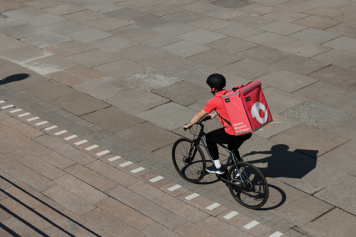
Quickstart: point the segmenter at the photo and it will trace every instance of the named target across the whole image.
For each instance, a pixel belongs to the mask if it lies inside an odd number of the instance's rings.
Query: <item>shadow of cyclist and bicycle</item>
[[[317,163],[317,150],[312,150],[296,149],[293,151],[289,150],[289,146],[282,144],[278,144],[271,147],[270,151],[255,151],[244,154],[240,154],[244,161],[254,165],[263,173],[267,180],[282,178],[295,179],[301,179],[315,168]],[[269,183],[270,195],[269,201],[259,210],[268,210],[277,208],[282,205],[286,200],[286,195],[282,189],[273,184],[273,183]],[[219,182],[215,175],[208,174],[200,183],[203,184],[210,184]],[[207,161],[207,166],[211,165],[211,161]]]

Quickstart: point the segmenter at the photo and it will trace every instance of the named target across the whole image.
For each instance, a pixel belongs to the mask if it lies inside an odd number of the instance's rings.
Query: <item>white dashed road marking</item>
[[[171,186],[173,187],[168,188],[169,192],[170,190],[171,192],[176,190],[182,187],[183,186],[181,186],[177,184],[178,185]]]
[[[38,126],[48,123],[48,121],[43,121],[41,122],[34,124]]]
[[[100,146],[96,145],[93,145],[84,149],[86,149],[88,151],[92,150]]]
[[[198,195],[200,194],[194,193],[184,198],[187,200],[192,200],[192,199],[197,197],[201,195]]]
[[[66,130],[62,130],[62,131],[55,133],[55,135],[59,135],[63,134],[67,132]]]
[[[138,168],[130,171],[133,173],[137,173],[141,171],[145,170],[145,168],[141,167]]]
[[[228,220],[239,214],[238,212],[234,211],[233,211],[228,214],[223,217]]]
[[[105,150],[103,151],[96,154],[96,155],[100,157],[100,156],[110,153],[110,151],[109,150]]]
[[[165,178],[161,176],[157,176],[157,177],[150,179],[149,181],[153,183],[163,179]]]
[[[21,109],[16,109],[9,112],[11,113],[15,113],[23,110]]]
[[[279,237],[283,235],[284,234],[278,231],[269,236],[270,237]]]
[[[254,220],[254,221],[251,222],[244,226],[244,228],[249,229],[253,228],[254,227],[259,224],[259,222]]]
[[[47,131],[51,130],[55,128],[57,128],[57,126],[55,125],[52,126],[44,129]]]
[[[24,113],[17,116],[19,117],[23,117],[31,114],[28,112],[26,113]]]
[[[0,104],[2,103],[6,103],[5,102],[4,100],[0,100]]]
[[[73,144],[78,145],[80,145],[85,143],[89,141],[86,140],[82,140]]]
[[[126,162],[121,164],[118,166],[123,167],[127,166],[134,163],[130,161],[128,161]]]
[[[206,209],[211,210],[212,210],[218,207],[219,206],[221,205],[218,203],[213,203],[213,204],[207,207],[206,208]]]
[[[32,118],[26,120],[28,121],[33,121],[39,119],[39,117],[34,117]]]
[[[13,105],[9,105],[1,107],[3,109],[5,109],[10,108],[15,106]]]
[[[66,140],[70,140],[77,137],[77,135],[74,135],[64,138]]]
[[[112,162],[112,161],[122,158],[120,156],[117,156],[107,159]]]

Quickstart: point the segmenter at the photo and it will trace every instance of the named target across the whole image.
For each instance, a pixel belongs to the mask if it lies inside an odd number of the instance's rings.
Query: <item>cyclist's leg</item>
[[[233,151],[234,154],[240,161],[241,157],[238,149],[245,141],[251,138],[252,134],[245,134],[247,135],[235,136],[232,138],[230,139],[232,140],[231,143],[228,144],[228,149],[232,151]]]
[[[213,159],[214,160],[218,160],[219,158],[218,148],[217,143],[221,143],[221,141],[223,137],[224,128],[220,128],[212,131],[206,134],[206,141],[209,152]]]
[[[210,154],[213,159],[214,163],[214,166],[210,167],[207,167],[206,170],[211,173],[223,173],[223,172],[219,158],[218,148],[217,143],[222,143],[224,140],[224,132],[225,134],[224,128],[222,128],[210,132],[207,134],[206,135],[206,140],[208,149]]]

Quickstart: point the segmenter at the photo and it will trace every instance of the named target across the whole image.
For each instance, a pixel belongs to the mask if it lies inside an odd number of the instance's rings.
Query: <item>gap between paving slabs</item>
[[[65,142],[69,144],[73,143],[72,146],[89,154],[97,158],[104,160],[109,164],[113,162],[122,161],[122,162],[114,167],[121,168],[121,170],[135,177],[145,176],[149,178],[147,183],[175,197],[180,189],[184,189],[181,185],[173,183],[172,181],[165,181],[164,177],[155,174],[142,167],[135,165],[133,162],[124,160],[120,155],[114,155],[108,150],[102,148],[95,144],[91,143],[85,139],[81,138],[74,134],[72,134],[66,130],[62,129],[55,125],[19,108],[12,104],[8,103],[4,100],[0,100],[0,106],[1,110],[13,117],[20,120],[37,129],[41,130],[47,134]],[[214,210],[218,210],[222,206],[218,203],[214,202],[202,197],[198,194],[187,191],[180,195],[184,202],[189,204],[194,199],[199,199],[198,203],[209,203],[203,207],[202,205],[192,205],[226,222],[231,224],[231,219],[238,216],[238,212],[229,210],[226,208],[219,212],[220,211],[214,213]],[[257,221],[253,220],[245,224],[241,229],[249,233],[249,231],[256,227],[270,229],[269,237],[276,237],[285,236],[281,232],[273,230],[269,227],[264,226]],[[82,149],[78,148],[82,145]],[[188,197],[186,193],[190,193]],[[266,232],[263,236],[267,236]],[[74,140],[77,142],[70,142]],[[164,184],[159,184],[161,182]]]

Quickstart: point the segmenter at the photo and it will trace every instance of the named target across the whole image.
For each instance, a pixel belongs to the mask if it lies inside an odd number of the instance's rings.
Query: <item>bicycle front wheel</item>
[[[182,178],[190,182],[195,183],[199,182],[204,176],[205,172],[206,164],[204,154],[199,146],[194,146],[192,140],[185,138],[181,138],[176,141],[173,146],[172,151],[172,157],[173,163],[177,171]]]
[[[241,204],[241,205],[250,209],[257,209],[263,206],[267,202],[269,195],[269,190],[267,182],[265,178],[261,172],[256,167],[251,164],[243,162],[239,162],[236,167],[235,164],[231,166],[228,172],[228,180],[235,184],[228,183],[229,188],[230,192],[236,201]]]

